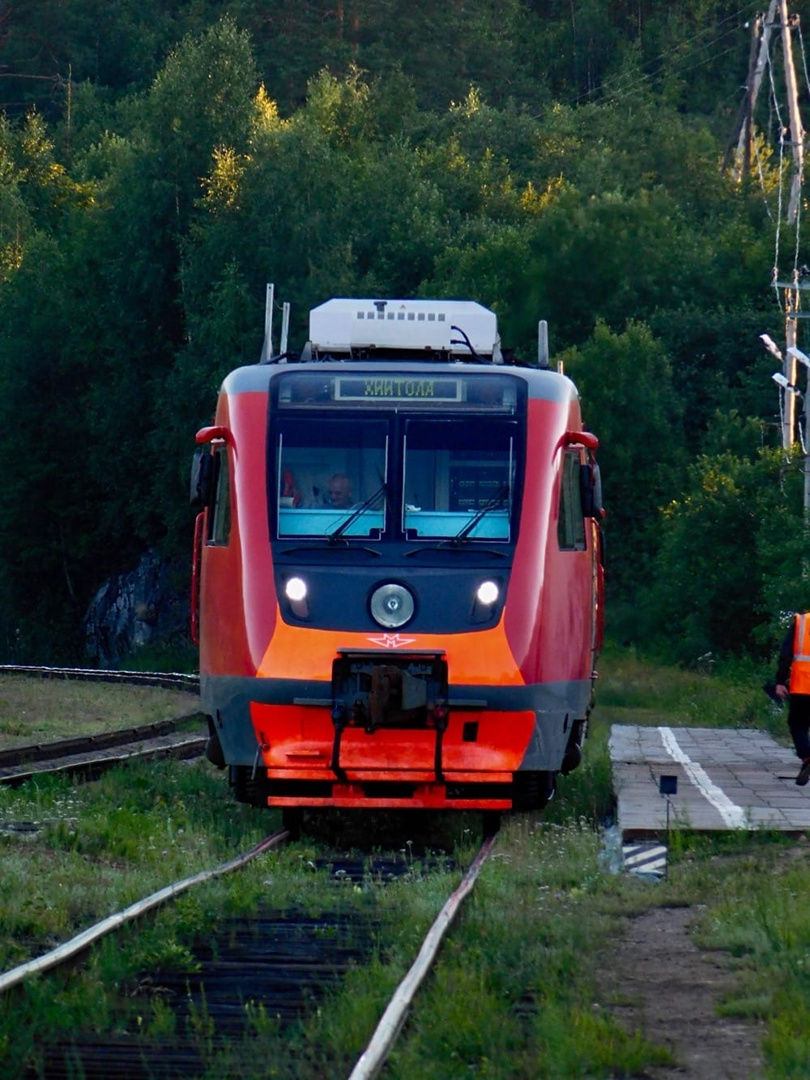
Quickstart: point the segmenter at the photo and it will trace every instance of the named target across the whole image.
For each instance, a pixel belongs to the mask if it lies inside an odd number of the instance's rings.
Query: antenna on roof
[[[549,365],[548,325],[547,320],[540,320],[538,323],[538,366],[542,369],[547,369]]]
[[[268,283],[266,287],[266,294],[265,317],[264,340],[260,360],[261,363],[267,363],[273,357],[272,332],[272,319],[274,296],[274,284]]]
[[[290,312],[290,302],[284,302],[282,312],[282,322],[280,348],[280,355],[283,356],[287,353],[288,335]]]

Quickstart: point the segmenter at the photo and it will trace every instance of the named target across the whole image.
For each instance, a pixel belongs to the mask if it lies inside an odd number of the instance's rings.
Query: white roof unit
[[[462,342],[462,335],[451,327],[456,326],[466,334],[475,352],[483,356],[491,356],[498,342],[497,318],[494,312],[473,301],[413,300],[332,299],[310,311],[310,341],[314,350],[344,352],[361,348],[382,348],[416,350],[449,350],[461,354],[468,351],[463,343],[451,346],[451,341]]]

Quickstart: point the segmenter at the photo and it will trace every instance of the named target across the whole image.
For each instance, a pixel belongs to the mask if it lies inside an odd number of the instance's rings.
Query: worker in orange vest
[[[795,615],[794,621],[781,646],[775,681],[775,693],[778,698],[789,701],[788,722],[796,753],[803,762],[795,781],[797,785],[805,786],[810,778],[810,612]]]

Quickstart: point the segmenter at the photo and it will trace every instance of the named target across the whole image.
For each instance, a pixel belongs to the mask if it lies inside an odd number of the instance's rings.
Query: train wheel
[[[586,721],[580,720],[575,723],[570,736],[564,757],[561,766],[561,772],[563,776],[567,776],[580,765],[582,758],[582,745],[584,741],[586,725]]]
[[[501,820],[501,811],[485,810],[482,814],[482,832],[485,839],[498,833],[500,828]]]
[[[289,831],[291,841],[300,839],[303,823],[304,812],[303,807],[287,807],[282,810],[282,826]]]
[[[553,797],[556,789],[556,773],[549,771],[526,771],[513,774],[513,810],[518,811],[530,811],[543,809]]]
[[[269,794],[269,785],[265,775],[258,775],[254,777],[251,768],[244,766],[230,766],[230,781],[235,797],[239,801],[261,808],[266,808]]]
[[[581,746],[577,743],[573,743],[567,749],[561,765],[561,772],[563,776],[567,776],[581,764],[582,758],[582,751]]]
[[[226,763],[222,746],[218,734],[212,729],[206,744],[205,751],[205,755],[209,762],[221,769],[225,768]]]

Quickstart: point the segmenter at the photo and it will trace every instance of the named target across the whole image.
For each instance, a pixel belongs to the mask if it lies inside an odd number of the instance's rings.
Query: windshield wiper
[[[387,492],[386,482],[383,482],[381,486],[352,512],[332,533],[327,534],[326,538],[330,544],[336,543],[351,525],[383,495],[383,506]]]
[[[455,536],[442,543],[453,545],[457,545],[463,542],[489,512],[502,507],[509,496],[509,486],[505,483],[499,490],[496,496],[482,507],[478,511],[462,528]]]
[[[429,550],[441,550],[445,548],[460,548],[483,518],[491,511],[502,507],[509,497],[509,485],[504,483],[499,490],[496,496],[482,507],[476,513],[461,529],[454,537],[447,538],[435,544],[426,545],[412,550],[406,553],[407,558]],[[476,552],[487,553],[505,557],[507,553],[491,548],[478,548]]]

